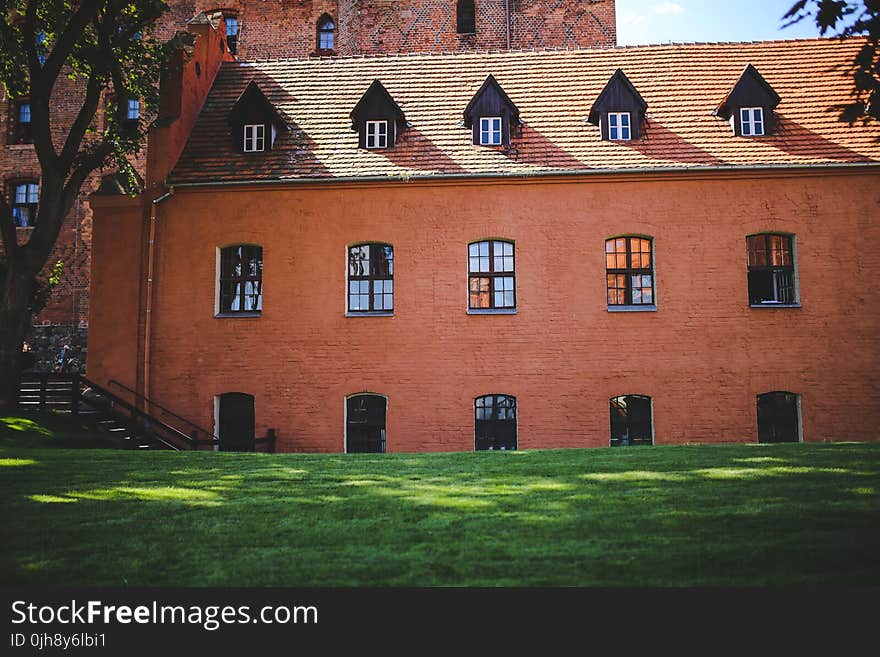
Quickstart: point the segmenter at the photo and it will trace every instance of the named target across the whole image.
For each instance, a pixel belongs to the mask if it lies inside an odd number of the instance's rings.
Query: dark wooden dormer
[[[402,110],[378,79],[375,79],[351,112],[352,130],[359,133],[359,147],[373,149],[390,148],[394,147],[398,135],[406,129],[406,120]]]
[[[647,108],[646,102],[621,69],[617,68],[595,101],[590,111],[588,122],[599,127],[602,140],[616,140],[623,141],[640,139]]]
[[[519,124],[519,110],[504,91],[491,73],[464,109],[464,125],[472,129],[473,145],[510,145],[511,128],[516,128]],[[494,130],[496,126],[495,119],[500,119],[500,141],[497,142],[498,132]],[[488,133],[489,141],[484,138],[487,134],[486,127],[490,128]]]
[[[277,135],[287,130],[287,124],[275,106],[269,101],[255,82],[251,81],[239,97],[228,116],[228,122],[231,127],[237,150],[244,152],[264,152],[270,150]]]
[[[748,64],[736,84],[713,112],[715,116],[730,121],[735,135],[750,137],[774,134],[777,122],[773,111],[780,102],[780,97],[752,64]],[[744,121],[746,122],[746,131],[742,130]],[[760,125],[755,119],[760,118]]]

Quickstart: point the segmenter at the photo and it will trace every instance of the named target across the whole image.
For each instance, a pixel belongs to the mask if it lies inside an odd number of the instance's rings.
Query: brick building
[[[95,195],[88,375],[99,384],[149,400],[220,437],[222,449],[248,448],[254,436],[275,428],[282,451],[430,451],[706,442],[872,440],[880,417],[880,316],[868,281],[878,266],[880,127],[842,125],[828,108],[848,99],[850,81],[835,68],[851,60],[862,41],[815,40],[542,51],[284,59],[261,62],[222,62],[213,27],[200,29],[196,55],[174,87],[192,92],[171,123],[150,136],[146,194],[138,197]]]
[[[225,2],[194,0],[169,0],[170,11],[157,26],[157,35],[167,39],[200,12],[223,13],[230,33],[229,43],[240,59],[430,52],[514,48],[611,46],[616,45],[614,0],[596,0],[586,4],[577,1],[519,0],[515,2],[489,2],[482,0],[404,0],[396,3],[382,0],[308,0],[296,3],[290,0],[232,0]],[[41,353],[38,367],[47,369],[59,344],[72,343],[78,356],[84,356],[88,318],[91,239],[91,213],[87,197],[100,186],[101,174],[96,174],[86,184],[64,225],[50,264],[60,258],[65,264],[65,273],[47,308],[35,320],[39,327],[29,339]],[[22,184],[31,184],[35,194],[39,184],[39,168],[34,151],[22,129],[21,99],[0,98],[0,121],[6,128],[6,143],[0,151],[0,174],[5,192],[11,199]],[[59,80],[52,103],[57,109],[53,120],[61,132],[71,122],[77,108],[78,89],[66,80]],[[28,227],[19,230],[19,240],[28,239]],[[138,161],[138,168],[144,173],[144,161]],[[103,120],[99,111],[97,124]]]

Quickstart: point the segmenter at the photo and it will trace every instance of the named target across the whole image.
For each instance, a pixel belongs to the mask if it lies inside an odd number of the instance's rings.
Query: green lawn
[[[880,584],[880,444],[693,446],[487,453],[364,455],[286,455],[149,452],[23,447],[31,428],[11,435],[7,420],[0,419],[0,521],[3,527],[0,584],[25,584],[306,586],[453,585],[701,586],[705,585]]]

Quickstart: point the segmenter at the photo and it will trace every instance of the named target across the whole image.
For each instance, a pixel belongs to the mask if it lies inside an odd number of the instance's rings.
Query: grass
[[[0,444],[0,521],[4,525],[0,584],[320,586],[421,585],[740,586],[836,584],[877,586],[880,576],[880,443],[702,446],[443,454],[330,455],[140,452],[81,449],[34,449],[5,438]]]

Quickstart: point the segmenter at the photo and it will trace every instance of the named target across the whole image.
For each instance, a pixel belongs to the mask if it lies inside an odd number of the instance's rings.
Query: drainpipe
[[[506,27],[506,45],[508,51],[511,47],[510,17],[510,0],[505,0]]]
[[[153,294],[153,282],[155,263],[155,246],[158,218],[158,205],[174,194],[173,187],[169,186],[168,192],[153,200],[151,206],[149,230],[147,277],[145,289],[146,298],[145,303],[144,359],[143,366],[144,377],[143,394],[146,401],[144,410],[149,413],[150,383],[151,337]]]

